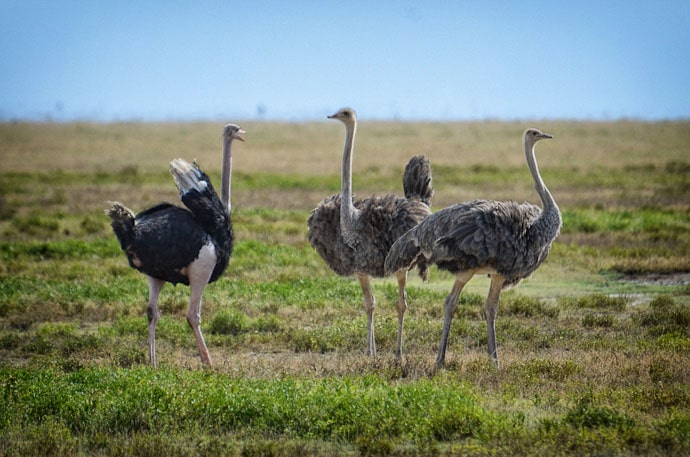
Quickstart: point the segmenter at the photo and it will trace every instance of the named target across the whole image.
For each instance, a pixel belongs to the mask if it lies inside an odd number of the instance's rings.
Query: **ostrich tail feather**
[[[196,162],[190,163],[182,159],[176,159],[170,162],[170,171],[179,190],[181,199],[184,204],[193,214],[197,221],[207,233],[219,239],[229,237],[230,218],[228,211],[218,196],[208,176],[201,170]]]
[[[428,206],[431,206],[431,199],[433,195],[431,167],[429,159],[423,155],[418,155],[411,158],[405,168],[403,175],[403,186],[405,197],[409,199],[415,198],[420,200]]]
[[[135,223],[135,214],[128,208],[118,202],[109,202],[110,207],[104,211],[111,219],[111,226],[123,249],[132,242]]]
[[[113,223],[134,223],[135,214],[128,208],[118,202],[107,202],[111,206],[105,210],[105,214],[109,216]]]
[[[179,158],[171,161],[170,164],[170,171],[181,196],[183,196],[193,190],[200,192],[204,192],[207,188],[209,183],[206,176],[200,169],[195,161],[191,164],[183,159]]]

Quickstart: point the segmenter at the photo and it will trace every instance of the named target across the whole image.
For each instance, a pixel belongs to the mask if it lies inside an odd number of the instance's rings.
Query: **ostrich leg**
[[[445,356],[451,324],[454,314],[457,309],[459,296],[466,283],[471,279],[474,274],[474,271],[464,271],[457,274],[455,282],[451,291],[447,297],[444,304],[444,320],[440,345],[435,367],[440,368],[445,364]]]
[[[495,326],[495,322],[497,314],[499,298],[505,280],[500,274],[492,274],[491,277],[490,289],[484,307],[485,317],[487,325],[488,341],[488,353],[497,366],[498,364],[498,359],[496,337]]]
[[[373,295],[369,279],[369,277],[365,275],[357,275],[362,289],[364,306],[367,317],[367,355],[372,356],[376,356],[376,346],[374,334],[373,317],[375,306],[375,299]]]
[[[150,364],[155,367],[157,366],[157,362],[155,346],[155,331],[157,322],[160,316],[160,313],[158,309],[158,301],[161,289],[165,283],[165,281],[149,276],[147,276],[149,288],[149,301],[147,307],[147,316],[149,324],[149,335],[148,340],[149,348]]]
[[[404,322],[404,317],[407,307],[406,281],[407,277],[407,271],[403,270],[396,273],[396,277],[398,281],[399,295],[397,305],[398,321],[397,344],[395,355],[396,359],[402,359],[403,326]]]
[[[194,333],[202,363],[209,366],[212,365],[211,359],[200,328],[202,294],[210,278],[215,266],[215,259],[216,255],[213,245],[207,244],[200,249],[199,257],[189,265],[188,271],[190,286],[190,302],[187,316],[187,320]]]

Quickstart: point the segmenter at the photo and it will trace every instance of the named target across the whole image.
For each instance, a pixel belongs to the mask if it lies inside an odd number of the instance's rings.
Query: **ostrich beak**
[[[240,135],[245,134],[246,134],[246,131],[242,129],[239,129],[234,136],[237,139],[243,142],[246,140]]]
[[[547,139],[552,139],[554,138],[553,135],[545,133],[544,132],[542,138]]]

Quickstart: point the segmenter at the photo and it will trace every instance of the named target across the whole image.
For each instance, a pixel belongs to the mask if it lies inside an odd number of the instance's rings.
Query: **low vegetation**
[[[248,141],[236,147],[233,200],[236,246],[226,274],[205,290],[201,324],[216,366],[202,369],[193,336],[185,321],[189,289],[167,285],[161,294],[157,370],[147,366],[146,280],[129,267],[103,213],[105,201],[117,199],[138,211],[161,200],[178,201],[166,164],[173,157],[196,158],[218,181],[221,127],[215,124],[0,124],[0,432],[0,456],[134,455],[207,456],[322,455],[688,455],[690,451],[690,278],[690,126],[686,123],[542,123],[537,125],[557,138],[536,148],[543,176],[561,206],[565,224],[549,258],[530,280],[502,295],[497,324],[500,368],[493,365],[486,354],[486,330],[481,311],[489,280],[477,277],[468,285],[453,323],[445,370],[435,370],[434,361],[441,332],[442,304],[454,278],[433,268],[428,284],[410,273],[403,361],[394,360],[397,288],[394,279],[374,280],[378,358],[365,357],[365,317],[357,280],[336,277],[306,242],[306,217],[323,196],[337,192],[342,131],[332,124],[243,123]],[[521,123],[402,124],[362,122],[354,162],[356,191],[360,194],[400,190],[400,170],[409,156],[423,151],[433,160],[436,210],[457,201],[483,197],[536,201],[520,149]]]

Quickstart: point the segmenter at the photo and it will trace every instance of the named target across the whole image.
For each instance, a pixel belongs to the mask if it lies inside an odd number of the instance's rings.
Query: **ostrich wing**
[[[431,261],[452,272],[481,267],[493,268],[508,278],[522,276],[529,267],[533,256],[530,250],[530,227],[541,213],[540,207],[528,204],[520,205],[514,202],[503,202],[479,200],[448,208],[438,213],[447,212],[439,215],[439,223],[436,228],[437,235],[432,248]]]

